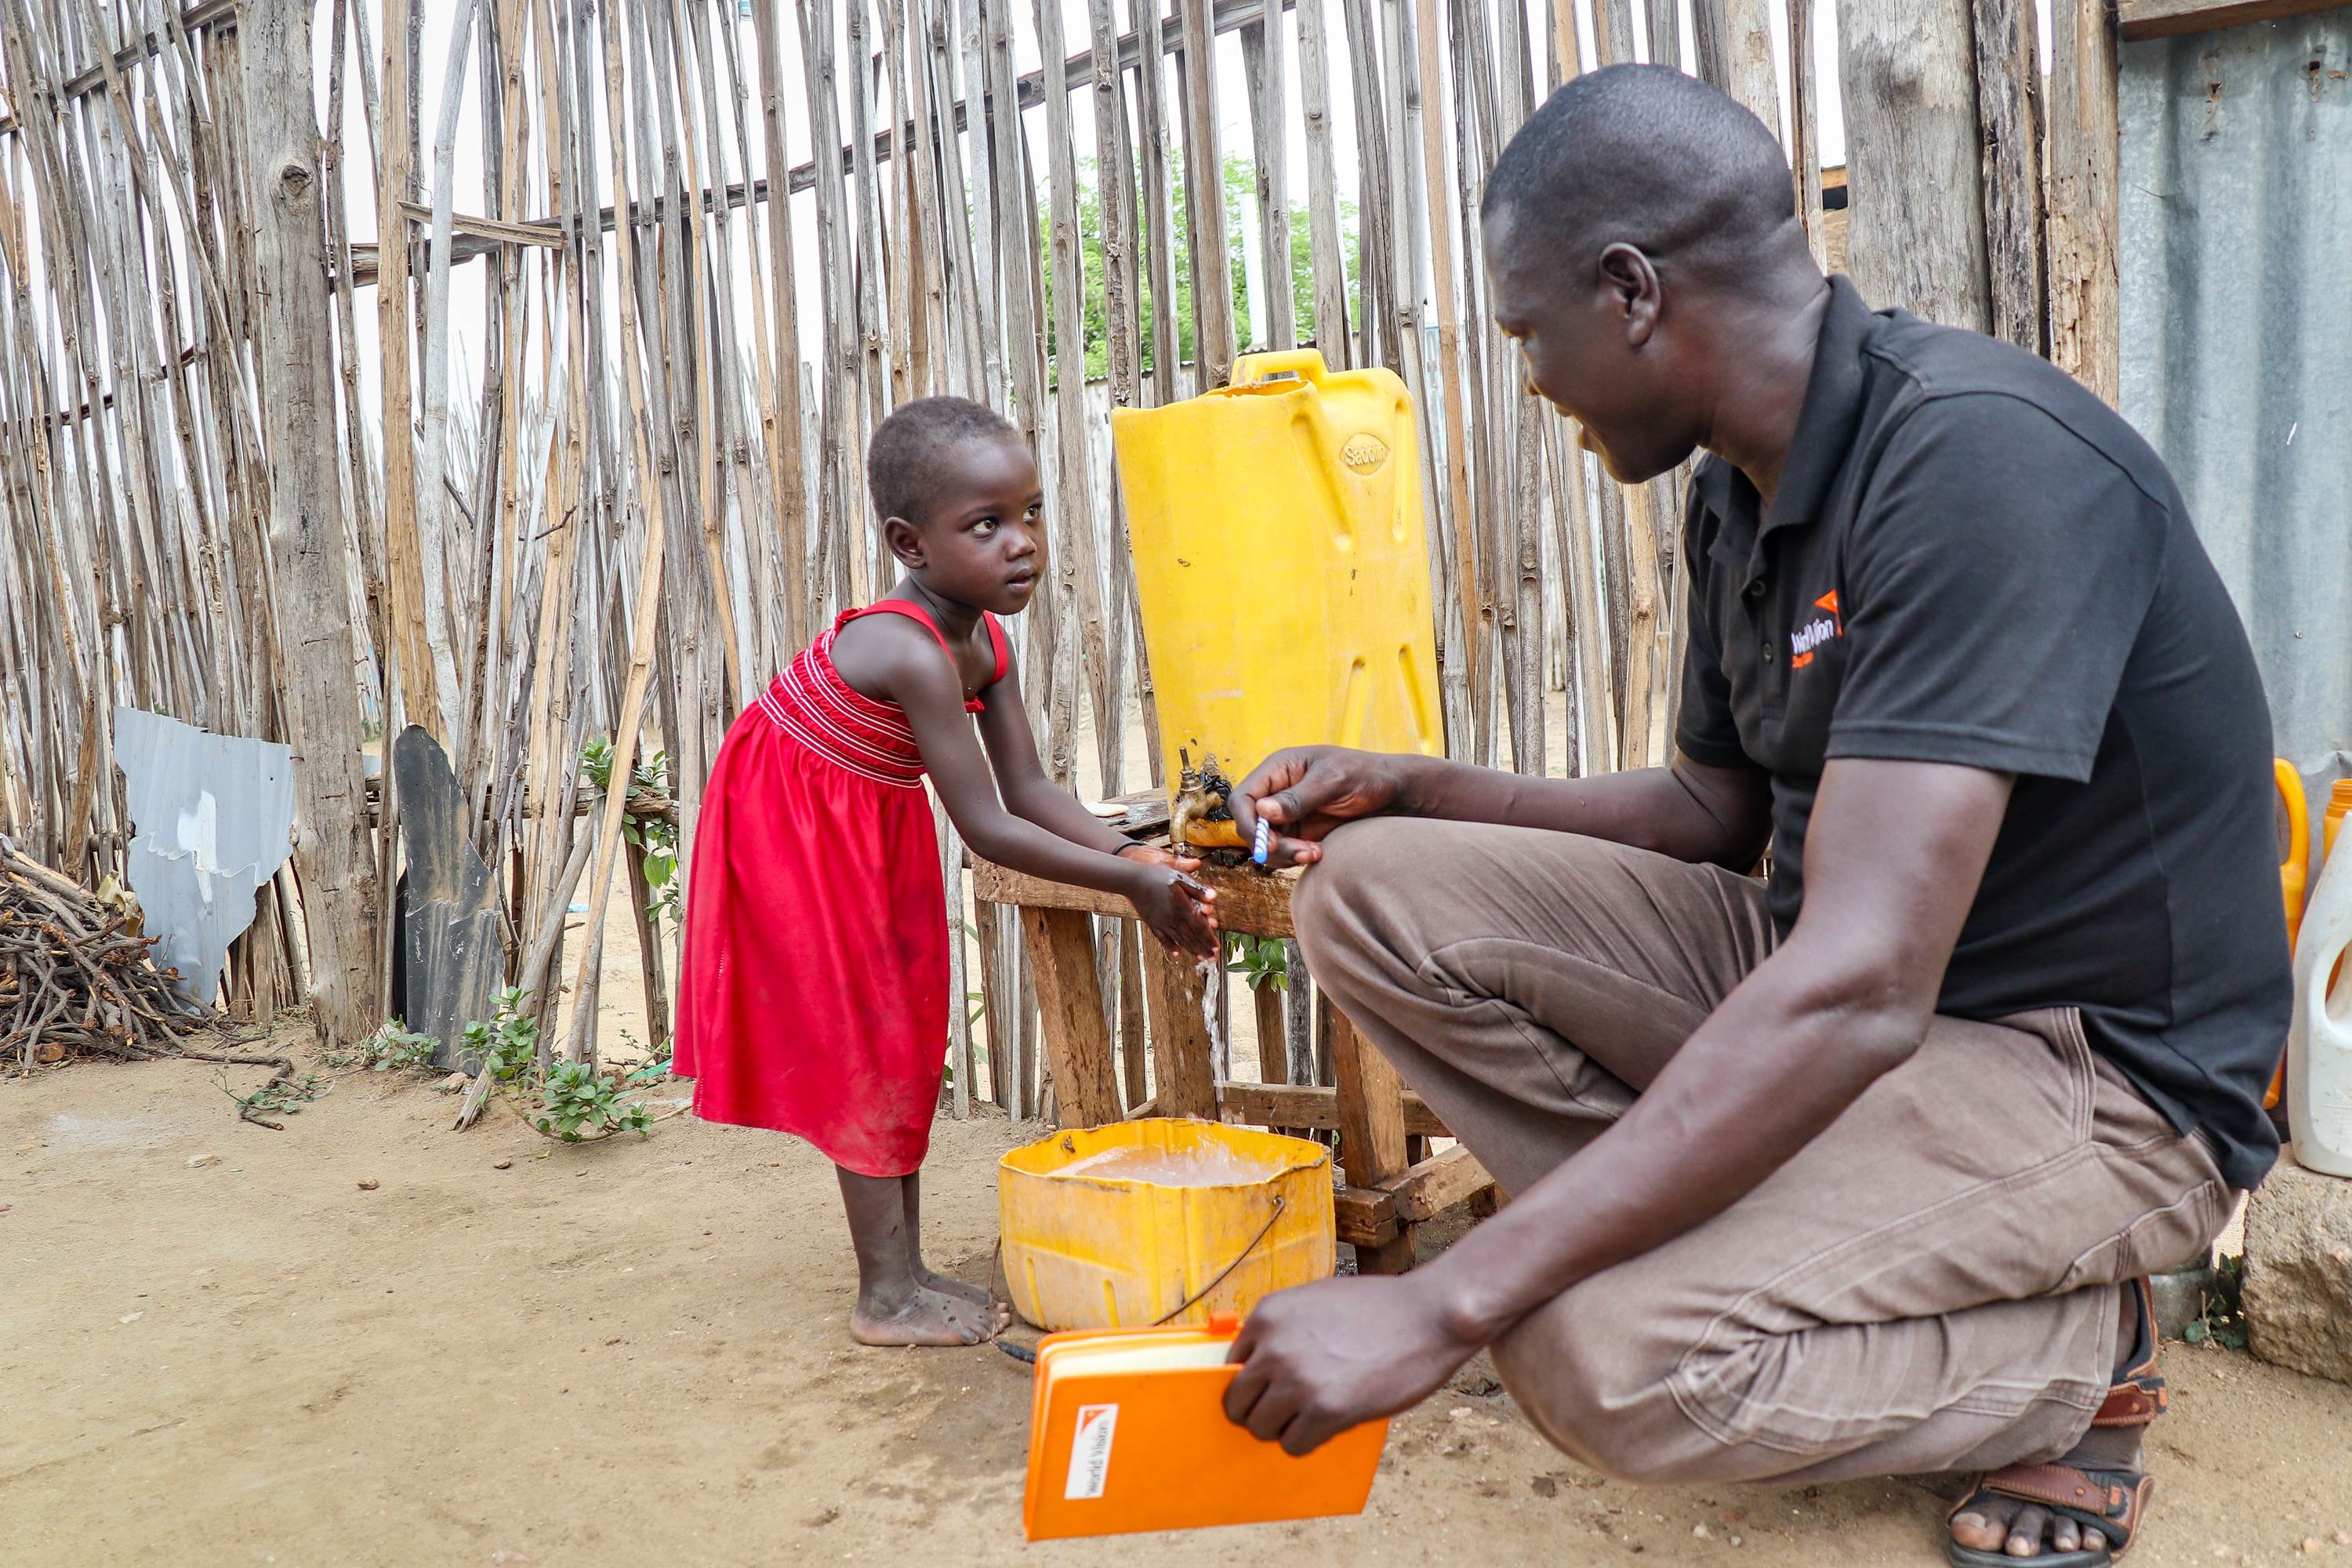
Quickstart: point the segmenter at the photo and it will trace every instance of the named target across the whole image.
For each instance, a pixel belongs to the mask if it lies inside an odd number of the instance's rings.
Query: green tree
[[[1104,226],[1097,169],[1093,159],[1080,160],[1077,230],[1085,299],[1081,314],[1085,374],[1090,381],[1107,374],[1108,325],[1105,289]],[[1228,258],[1237,331],[1248,335],[1249,300],[1244,232],[1238,215],[1255,200],[1254,170],[1249,159],[1234,153],[1223,160]],[[1174,312],[1180,361],[1194,358],[1185,168],[1180,153],[1171,153]],[[1293,204],[1290,229],[1291,280],[1297,332],[1302,341],[1316,338],[1310,220],[1306,205]],[[1149,374],[1158,363],[1149,270],[1139,255],[1132,260],[1130,284],[1141,318],[1141,373]],[[1351,316],[1361,308],[1357,245],[1358,214],[1354,203],[1339,203],[1342,255]],[[1039,253],[1046,258],[1047,353],[1058,374],[1061,348],[1054,327],[1050,214],[1040,212]],[[1139,180],[1133,202],[1142,200]]]

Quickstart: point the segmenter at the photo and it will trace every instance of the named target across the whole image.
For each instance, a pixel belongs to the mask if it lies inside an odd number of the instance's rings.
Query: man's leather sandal
[[[2024,1562],[2044,1568],[2099,1568],[2122,1557],[2132,1544],[2152,1493],[2153,1478],[2137,1471],[2092,1468],[2054,1462],[2015,1465],[1982,1474],[1947,1517],[1947,1522],[1995,1496],[2033,1504],[2100,1532],[2104,1540],[2119,1543],[2016,1558],[2002,1551],[1969,1548],[1947,1536],[1947,1559],[1957,1568],[2013,1568]],[[2158,1343],[2150,1282],[2145,1277],[2133,1282],[2137,1319],[2136,1336],[2126,1367],[2108,1391],[2091,1424],[2094,1427],[2147,1426],[2166,1410],[2168,1398],[2165,1380],[2157,1373]]]

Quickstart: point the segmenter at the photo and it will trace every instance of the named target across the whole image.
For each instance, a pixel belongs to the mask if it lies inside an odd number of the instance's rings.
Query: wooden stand
[[[1094,914],[1132,917],[1132,909],[1119,897],[1027,876],[974,858],[974,898],[979,904],[1013,907],[1029,943],[1042,1021],[1045,1059],[1065,1126],[1098,1126],[1132,1115],[1187,1116],[1268,1128],[1339,1130],[1346,1185],[1336,1194],[1336,1234],[1356,1248],[1359,1273],[1402,1273],[1412,1266],[1415,1226],[1458,1204],[1492,1201],[1494,1181],[1466,1148],[1458,1145],[1416,1164],[1407,1161],[1407,1139],[1451,1135],[1424,1103],[1403,1089],[1393,1068],[1333,1008],[1329,1046],[1337,1087],[1218,1080],[1202,1006],[1204,982],[1196,965],[1147,939],[1142,942],[1150,1034],[1156,1047],[1157,1087],[1153,1099],[1121,1111],[1118,1049],[1108,1026],[1092,942]],[[1301,873],[1204,867],[1198,875],[1218,892],[1218,917],[1224,931],[1276,939],[1292,938],[1291,897]],[[1129,1068],[1130,1099],[1142,1075]]]

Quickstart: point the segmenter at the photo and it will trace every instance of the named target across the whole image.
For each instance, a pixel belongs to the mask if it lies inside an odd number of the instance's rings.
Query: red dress
[[[841,626],[861,614],[898,613],[920,622],[947,647],[936,624],[916,605],[888,600],[845,613],[735,721],[716,760],[700,810],[686,904],[674,1068],[695,1080],[694,1111],[704,1120],[794,1132],[850,1172],[884,1178],[916,1172],[925,1156],[942,1077],[949,1025],[947,923],[940,852],[919,749],[901,708],[860,695],[837,675],[830,652]],[[1003,627],[986,616],[999,680],[1008,668]]]

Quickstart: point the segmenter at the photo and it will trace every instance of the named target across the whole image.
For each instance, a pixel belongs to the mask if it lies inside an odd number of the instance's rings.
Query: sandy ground
[[[1901,1479],[1784,1492],[1743,1487],[1640,1492],[1604,1482],[1547,1447],[1499,1394],[1448,1390],[1396,1425],[1368,1514],[1349,1520],[1025,1548],[1018,1531],[1029,1373],[994,1350],[877,1352],[850,1346],[843,1328],[855,1279],[826,1163],[787,1138],[670,1120],[647,1140],[553,1148],[503,1114],[462,1136],[446,1131],[454,1102],[420,1080],[353,1076],[275,1133],[236,1122],[210,1068],[81,1064],[0,1085],[0,1559],[9,1564],[718,1564],[872,1561],[1157,1564],[1618,1563],[1933,1563],[1938,1483]],[[2175,1409],[2152,1437],[2162,1489],[2136,1564],[2352,1563],[2331,1535],[2352,1527],[2352,1389],[2294,1376],[2235,1354],[2173,1348]],[[977,1279],[994,1233],[992,1160],[1038,1130],[989,1119],[939,1122],[926,1187],[932,1258]]]

